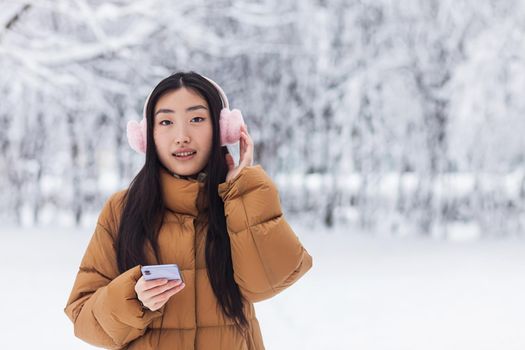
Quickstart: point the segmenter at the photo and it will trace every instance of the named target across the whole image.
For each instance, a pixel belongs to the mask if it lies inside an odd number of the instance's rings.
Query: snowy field
[[[314,260],[313,269],[293,286],[270,300],[256,304],[266,348],[270,350],[308,349],[411,350],[474,349],[525,350],[525,240],[453,242],[449,243],[410,238],[393,239],[384,237],[373,238],[343,230],[332,232],[304,228],[298,223],[290,221]],[[0,298],[2,305],[0,349],[94,349],[74,337],[72,325],[63,312],[82,255],[91,234],[91,229],[29,229],[3,228],[0,234],[0,262],[3,268]]]

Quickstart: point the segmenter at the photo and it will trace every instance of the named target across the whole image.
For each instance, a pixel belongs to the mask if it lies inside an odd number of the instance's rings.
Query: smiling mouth
[[[183,152],[178,154],[174,153],[172,154],[175,158],[180,159],[189,159],[193,157],[196,153],[196,151],[192,151],[194,152]]]

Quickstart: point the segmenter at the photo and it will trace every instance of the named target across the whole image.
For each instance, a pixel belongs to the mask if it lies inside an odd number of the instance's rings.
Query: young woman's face
[[[189,176],[197,174],[205,167],[211,154],[212,142],[212,122],[208,104],[204,98],[193,90],[183,87],[176,90],[168,92],[159,98],[154,109],[154,126],[153,131],[157,154],[163,165],[172,172],[184,176]],[[189,157],[180,157],[175,154],[181,149],[187,149],[196,153]]]

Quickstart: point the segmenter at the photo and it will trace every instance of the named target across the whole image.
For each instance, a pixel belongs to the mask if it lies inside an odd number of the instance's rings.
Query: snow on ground
[[[311,271],[294,285],[273,298],[255,305],[267,349],[344,349],[375,350],[488,349],[525,350],[525,273],[525,240],[455,242],[451,243],[412,238],[371,237],[342,229],[327,232],[313,227],[306,228],[298,221],[290,221],[303,243],[313,257],[314,265]],[[74,337],[72,325],[63,312],[81,258],[91,234],[91,229],[44,228],[36,229],[3,228],[0,232],[0,263],[3,268],[0,295],[2,306],[0,349],[94,349]]]

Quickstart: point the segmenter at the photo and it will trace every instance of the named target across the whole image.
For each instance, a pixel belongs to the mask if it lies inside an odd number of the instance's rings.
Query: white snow
[[[255,305],[267,349],[345,349],[374,350],[490,349],[521,350],[525,348],[525,301],[523,297],[525,289],[525,241],[514,239],[500,240],[474,240],[446,242],[407,237],[394,239],[381,235],[373,237],[348,229],[329,230],[303,226],[300,220],[289,220],[301,241],[313,257],[313,268],[297,283],[273,298]],[[91,234],[91,229],[59,229],[51,227],[36,229],[3,228],[0,234],[0,262],[3,268],[0,298],[2,306],[0,349],[93,349],[74,336],[72,324],[63,312],[81,258]]]

